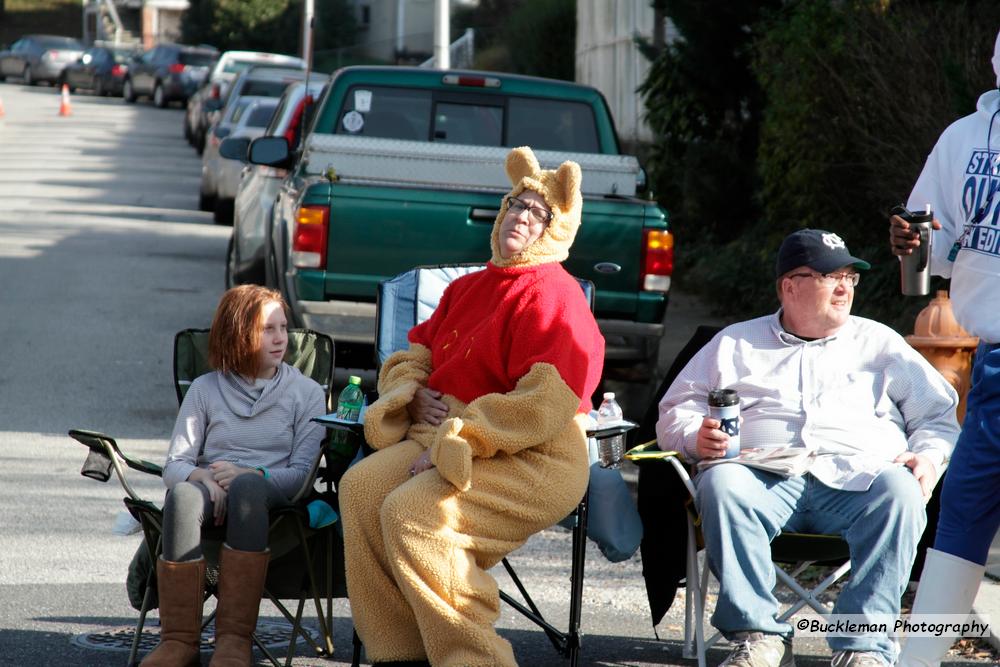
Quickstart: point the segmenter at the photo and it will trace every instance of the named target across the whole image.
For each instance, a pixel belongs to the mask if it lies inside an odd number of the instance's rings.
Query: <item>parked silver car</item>
[[[33,85],[41,81],[47,81],[54,84],[58,81],[65,67],[79,58],[84,50],[83,45],[75,38],[50,35],[26,35],[14,42],[8,50],[0,52],[0,82],[7,77],[20,77],[25,85]]]
[[[185,138],[200,154],[203,149],[207,131],[211,124],[216,118],[210,117],[224,106],[230,85],[237,75],[251,67],[291,68],[305,70],[307,65],[304,60],[297,57],[266,52],[231,50],[223,53],[207,77],[205,82],[188,100],[183,129]]]
[[[233,204],[242,166],[240,162],[220,158],[219,145],[227,136],[253,138],[263,134],[273,115],[278,103],[278,98],[249,96],[242,96],[232,105],[227,107],[227,112],[211,130],[202,157],[202,177],[199,202],[204,211],[211,202],[215,223],[228,224],[232,221]]]
[[[233,219],[233,234],[230,240],[226,264],[226,287],[244,283],[275,284],[267,278],[266,260],[267,238],[270,233],[273,206],[286,173],[284,169],[246,163],[249,139],[226,138],[219,148],[221,157],[244,163],[234,202]],[[311,80],[308,86],[308,100],[306,82],[292,83],[281,98],[270,124],[263,135],[285,137],[294,153],[300,147],[302,130],[308,118],[308,106],[320,97],[328,79],[325,75],[317,80]]]

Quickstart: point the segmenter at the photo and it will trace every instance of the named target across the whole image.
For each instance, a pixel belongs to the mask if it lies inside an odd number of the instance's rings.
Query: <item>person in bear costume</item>
[[[562,268],[581,221],[580,167],[567,160],[556,170],[542,170],[529,147],[511,150],[504,165],[513,188],[503,201],[491,235],[492,258],[484,270],[455,279],[446,289],[434,314],[409,332],[409,347],[390,356],[378,377],[379,398],[365,413],[365,438],[376,451],[346,472],[339,488],[344,534],[347,584],[356,629],[373,664],[456,666],[517,665],[511,646],[494,631],[500,603],[497,583],[487,570],[537,532],[567,516],[583,497],[588,481],[587,416],[603,368],[604,342],[579,283]]]

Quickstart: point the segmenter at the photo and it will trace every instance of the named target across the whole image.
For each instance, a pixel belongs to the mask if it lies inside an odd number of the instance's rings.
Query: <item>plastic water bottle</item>
[[[598,457],[601,467],[608,468],[620,468],[624,456],[625,440],[624,434],[598,439]],[[616,401],[614,392],[606,392],[603,396],[603,400],[598,410],[598,428],[616,424],[623,421],[623,411]]]
[[[361,387],[361,378],[357,376],[350,376],[347,385],[340,393],[337,406],[336,415],[339,419],[355,422],[361,422],[362,413],[365,406],[365,397]],[[342,430],[336,430],[331,434],[330,443],[334,452],[343,457],[353,458],[357,447],[356,437],[352,433]]]
[[[362,407],[364,403],[364,396],[361,386],[361,377],[351,375],[348,380],[348,384],[341,392],[339,396],[337,410],[336,414],[339,419],[356,422],[360,419]]]

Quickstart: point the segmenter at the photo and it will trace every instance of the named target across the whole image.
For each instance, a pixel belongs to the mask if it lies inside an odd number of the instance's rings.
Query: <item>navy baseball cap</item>
[[[829,273],[841,267],[850,265],[858,269],[866,270],[870,268],[870,263],[851,255],[844,242],[837,234],[823,230],[813,229],[803,229],[792,233],[784,239],[778,251],[776,266],[776,278],[798,267],[807,266],[822,274]]]

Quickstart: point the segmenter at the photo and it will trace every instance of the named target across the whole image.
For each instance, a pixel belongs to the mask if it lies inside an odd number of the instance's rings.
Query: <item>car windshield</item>
[[[115,63],[119,64],[123,64],[127,63],[134,57],[135,53],[134,51],[126,50],[113,50],[109,52],[111,53]]]
[[[215,54],[202,52],[181,52],[179,55],[179,63],[189,66],[202,66],[206,67],[210,66],[216,61],[217,57]]]
[[[238,61],[231,61],[224,66],[223,72],[228,73],[237,74],[252,66],[258,68],[287,68],[295,65],[287,62],[279,63],[271,63],[256,61]]]
[[[249,127],[262,128],[267,126],[273,115],[277,105],[275,104],[258,104],[253,106],[246,119],[244,126]]]
[[[241,95],[248,95],[266,97],[280,97],[291,81],[265,81],[249,79],[245,83],[240,92]]]
[[[36,39],[37,43],[44,48],[69,49],[75,49],[82,50],[82,44],[75,39],[66,37],[41,37]]]
[[[244,97],[236,100],[228,119],[224,121],[224,123],[237,124],[248,106],[255,101]]]
[[[431,91],[383,86],[357,86],[350,90],[338,118],[336,133],[375,137],[487,146],[514,146],[529,145],[538,150],[554,150],[574,152],[600,153],[600,145],[594,114],[586,103],[569,100],[510,96],[506,98],[497,97],[495,102],[481,94],[449,93],[445,99],[435,99]]]

